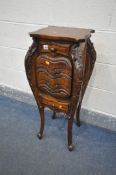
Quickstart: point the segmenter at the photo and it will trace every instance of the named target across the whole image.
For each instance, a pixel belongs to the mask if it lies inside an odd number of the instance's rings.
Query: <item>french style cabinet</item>
[[[89,80],[91,76],[96,58],[96,53],[93,44],[90,39],[92,33],[95,31],[90,29],[73,28],[61,27],[49,26],[49,27],[41,29],[35,32],[29,33],[33,40],[33,42],[26,55],[25,60],[25,67],[27,78],[31,88],[39,109],[40,113],[40,129],[37,135],[40,140],[43,136],[44,126],[44,108],[47,107],[53,111],[52,118],[55,119],[56,112],[63,112],[67,117],[67,132],[68,148],[71,152],[73,150],[72,137],[72,130],[74,115],[76,114],[77,125],[80,126],[80,111],[83,97]]]

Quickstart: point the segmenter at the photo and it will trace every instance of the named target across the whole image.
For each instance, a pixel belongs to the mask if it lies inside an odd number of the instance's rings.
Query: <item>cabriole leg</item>
[[[38,138],[41,139],[43,135],[44,127],[44,107],[39,107],[40,115],[40,130],[38,134],[37,135]]]
[[[53,110],[52,119],[55,119],[56,118],[56,114],[55,110]]]
[[[68,119],[68,124],[67,131],[68,143],[68,147],[69,151],[72,151],[74,147],[72,144],[72,131],[73,121],[73,117],[72,117]]]
[[[76,116],[77,126],[81,127],[80,126],[81,124],[80,121],[80,113],[81,107],[81,103],[79,103],[79,105],[76,111]]]

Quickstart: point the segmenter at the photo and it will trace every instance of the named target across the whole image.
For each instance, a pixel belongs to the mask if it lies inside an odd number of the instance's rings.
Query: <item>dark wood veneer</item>
[[[93,45],[90,39],[91,34],[95,31],[90,29],[85,29],[71,28],[50,26],[50,27],[45,28],[29,34],[33,39],[32,45],[29,49],[25,58],[25,67],[28,81],[35,97],[40,113],[41,122],[40,129],[38,136],[40,140],[43,134],[44,126],[44,108],[48,107],[53,110],[52,118],[55,119],[56,112],[63,112],[67,115],[68,123],[67,131],[68,133],[67,137],[68,139],[68,147],[71,152],[73,150],[72,139],[72,128],[73,120],[75,112],[76,112],[77,125],[80,126],[80,112],[82,100],[89,80],[91,76],[96,58],[96,53]]]

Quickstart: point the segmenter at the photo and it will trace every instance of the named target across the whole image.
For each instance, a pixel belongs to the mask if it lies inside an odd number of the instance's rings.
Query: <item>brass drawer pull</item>
[[[49,61],[46,60],[45,62],[48,66],[50,64]]]
[[[56,52],[57,50],[58,49],[51,47],[53,48],[50,48],[51,53],[52,52]]]

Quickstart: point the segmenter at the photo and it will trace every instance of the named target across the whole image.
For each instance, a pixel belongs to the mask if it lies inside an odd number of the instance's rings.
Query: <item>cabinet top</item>
[[[84,40],[88,38],[92,35],[90,34],[95,32],[95,31],[91,29],[75,28],[64,27],[48,26],[48,27],[40,29],[34,32],[32,32],[31,31],[30,36],[34,38],[49,39],[57,40],[70,41],[86,41]]]

